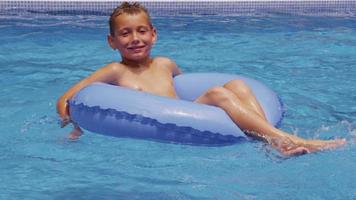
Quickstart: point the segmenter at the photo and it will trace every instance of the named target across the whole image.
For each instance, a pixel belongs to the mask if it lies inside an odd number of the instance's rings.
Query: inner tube
[[[119,86],[102,83],[93,83],[77,92],[75,96],[69,100],[69,104],[71,119],[81,127],[89,131],[105,135],[119,137],[126,137],[196,145],[209,145],[216,146],[233,144],[238,142],[247,138],[243,131],[238,127],[222,109],[217,107],[193,102],[196,98],[213,86],[223,85],[227,82],[236,79],[242,80],[251,88],[262,107],[265,113],[267,119],[272,125],[277,126],[281,121],[283,117],[283,105],[276,93],[261,83],[253,79],[242,76],[217,73],[193,73],[189,74],[182,74],[174,77],[174,85],[179,99],[159,96]]]

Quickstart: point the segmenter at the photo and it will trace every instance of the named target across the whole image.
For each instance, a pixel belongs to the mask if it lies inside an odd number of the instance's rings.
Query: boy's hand
[[[60,123],[61,128],[65,127],[67,125],[72,122],[72,121],[68,115],[64,116],[61,120],[61,125]]]
[[[60,117],[60,127],[62,128],[66,126],[67,125],[72,122],[70,116],[69,111],[69,107],[67,102],[63,97],[63,99],[61,98],[57,103],[57,111]]]

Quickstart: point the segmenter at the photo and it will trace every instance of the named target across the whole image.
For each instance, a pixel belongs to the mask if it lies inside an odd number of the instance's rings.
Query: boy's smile
[[[134,53],[138,53],[144,51],[146,47],[146,45],[139,45],[141,46],[136,46],[128,47],[128,50],[132,51]]]
[[[134,61],[138,62],[146,60],[150,57],[150,52],[151,48],[156,40],[156,31],[149,22],[148,16],[142,12],[137,14],[121,14],[115,18],[115,35],[108,35],[108,40],[111,47],[119,50],[123,60]]]

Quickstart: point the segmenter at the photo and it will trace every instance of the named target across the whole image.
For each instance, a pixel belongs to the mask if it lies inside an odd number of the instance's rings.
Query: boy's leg
[[[345,144],[345,140],[332,140],[328,141],[316,140],[305,140],[296,136],[291,135],[275,128],[253,111],[247,108],[243,102],[231,91],[223,87],[215,87],[210,89],[204,94],[197,98],[195,102],[205,104],[216,106],[222,108],[240,128],[250,135],[266,141],[282,153],[286,155],[297,155],[336,147]]]
[[[234,93],[243,104],[248,108],[253,111],[265,120],[267,121],[265,114],[260,104],[253,93],[249,86],[248,86],[241,80],[234,80],[227,82],[223,87]]]

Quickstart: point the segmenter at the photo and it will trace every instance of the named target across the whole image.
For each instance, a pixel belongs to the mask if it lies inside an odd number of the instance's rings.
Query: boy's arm
[[[68,103],[67,102],[76,92],[93,82],[98,82],[113,83],[120,77],[118,77],[121,73],[122,69],[116,64],[112,63],[98,70],[89,76],[79,82],[66,91],[58,100],[57,103],[57,111],[61,118],[64,124],[61,126],[65,126],[70,120]]]

